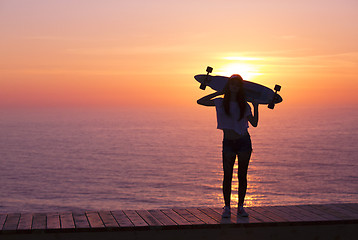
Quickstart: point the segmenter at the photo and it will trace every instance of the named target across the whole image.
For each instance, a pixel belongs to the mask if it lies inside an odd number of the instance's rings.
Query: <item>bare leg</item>
[[[251,151],[247,152],[241,152],[238,156],[238,170],[239,190],[239,201],[238,205],[243,205],[246,193],[247,187],[247,173],[250,159],[251,155]]]
[[[236,154],[231,152],[223,152],[223,168],[224,172],[223,185],[223,192],[225,204],[225,206],[230,206],[231,194],[232,177],[233,173],[233,169],[236,157]]]

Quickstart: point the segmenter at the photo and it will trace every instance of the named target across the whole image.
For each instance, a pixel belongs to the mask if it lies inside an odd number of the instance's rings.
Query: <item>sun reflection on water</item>
[[[265,185],[263,181],[264,176],[256,174],[259,170],[258,166],[255,165],[254,160],[256,159],[252,159],[249,168],[247,178],[248,183],[247,184],[247,190],[245,198],[245,206],[249,207],[267,205],[269,201],[265,194]],[[224,205],[224,201],[221,182],[223,177],[223,172],[221,168],[218,168],[214,173],[214,177],[219,180],[216,185],[211,187],[221,190],[219,190],[211,193],[210,198],[217,203]],[[238,173],[238,164],[236,158],[236,162],[234,166],[234,170],[233,174],[231,190],[231,206],[235,208],[238,204],[239,195],[238,192],[239,188]]]
[[[267,201],[264,193],[259,193],[263,191],[263,189],[260,185],[262,181],[261,177],[254,173],[258,169],[253,163],[249,167],[247,179],[248,179],[248,183],[247,192],[245,198],[245,206],[249,207],[253,206],[257,206],[264,205]],[[231,204],[232,207],[236,207],[238,204],[238,190],[239,186],[238,177],[238,166],[237,161],[234,166],[233,178],[232,181]],[[212,192],[211,197],[215,202],[220,202],[224,205],[224,200],[223,198],[221,182],[223,175],[222,169],[217,170],[219,171],[215,171],[215,177],[220,179],[220,185],[212,187],[220,188],[220,191]]]

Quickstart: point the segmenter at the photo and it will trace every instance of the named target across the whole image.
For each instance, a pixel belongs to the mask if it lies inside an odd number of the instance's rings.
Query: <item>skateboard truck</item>
[[[275,103],[276,98],[277,100],[277,92],[281,90],[281,86],[279,85],[275,85],[275,89],[274,87],[275,92],[273,98],[271,102],[268,106],[269,109],[274,109]]]
[[[205,79],[202,83],[201,82],[200,89],[204,90],[206,89],[206,85],[208,81],[209,75],[213,70],[213,68],[209,66],[208,66],[206,70],[207,74]]]

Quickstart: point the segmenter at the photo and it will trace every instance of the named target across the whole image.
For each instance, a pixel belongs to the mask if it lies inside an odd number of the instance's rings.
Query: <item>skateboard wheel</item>
[[[208,66],[206,70],[206,72],[211,73],[213,70],[213,68],[209,66]]]
[[[274,91],[275,90],[276,91],[280,91],[281,90],[281,86],[279,85],[275,85]]]
[[[268,106],[269,109],[274,109],[275,104],[274,103],[270,103]]]
[[[205,90],[206,88],[206,86],[203,82],[200,86],[200,89]]]

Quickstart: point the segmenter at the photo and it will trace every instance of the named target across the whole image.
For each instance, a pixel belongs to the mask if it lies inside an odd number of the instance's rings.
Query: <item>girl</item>
[[[253,127],[257,127],[258,123],[258,104],[253,102],[254,114],[252,114],[250,106],[246,101],[243,85],[243,78],[239,75],[232,75],[229,79],[228,84],[222,92],[218,92],[205,96],[197,101],[198,104],[206,106],[215,106],[217,114],[217,128],[223,130],[223,141],[222,154],[224,175],[223,182],[223,193],[225,204],[223,210],[222,217],[226,218],[231,216],[230,204],[231,192],[231,188],[233,169],[236,157],[238,157],[239,202],[237,212],[238,216],[247,217],[248,215],[243,207],[247,186],[247,172],[252,150],[252,146],[250,136],[247,130],[248,128],[248,121]],[[224,98],[214,98],[221,95],[224,94]]]

